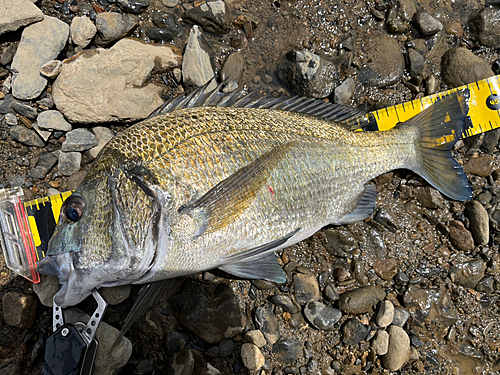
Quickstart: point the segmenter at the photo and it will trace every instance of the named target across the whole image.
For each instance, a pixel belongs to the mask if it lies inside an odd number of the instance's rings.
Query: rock
[[[339,229],[341,230],[324,230],[325,237],[324,245],[327,251],[331,254],[335,256],[344,258],[348,258],[352,256],[350,253],[358,249],[358,245],[349,232]]]
[[[321,57],[306,50],[293,50],[287,54],[279,64],[277,69],[279,78],[284,82],[286,82],[295,95],[316,98],[324,98],[330,95],[338,83],[338,75],[336,66],[331,62]]]
[[[283,339],[275,343],[272,350],[277,360],[286,365],[290,365],[303,354],[303,344],[298,340],[294,338],[286,338],[288,339]]]
[[[489,238],[489,220],[488,213],[484,207],[480,202],[475,200],[467,202],[465,213],[468,218],[469,218],[470,228],[473,237],[477,245],[484,245],[488,244]]]
[[[485,46],[497,49],[500,48],[500,35],[499,31],[500,27],[500,10],[493,8],[485,7],[478,12],[469,20],[470,30],[476,37],[479,43]]]
[[[101,46],[105,46],[125,36],[135,28],[138,22],[137,18],[135,16],[127,14],[123,15],[119,13],[111,12],[104,12],[97,15],[95,23],[96,23],[97,34],[96,41],[96,45]]]
[[[344,81],[341,85],[335,88],[334,93],[334,103],[342,105],[346,105],[350,102],[349,101],[354,93],[355,89],[355,80],[349,77],[344,80]]]
[[[373,306],[384,299],[386,295],[383,289],[377,286],[365,286],[342,294],[338,302],[339,309],[350,314],[356,315],[372,311]]]
[[[247,369],[251,371],[255,371],[261,368],[265,364],[265,359],[262,353],[258,347],[253,344],[249,343],[244,343],[241,348],[241,357],[244,365]]]
[[[243,73],[245,62],[243,55],[237,52],[233,52],[235,53],[230,54],[226,60],[222,68],[221,73],[221,77],[224,82],[226,80],[231,81],[238,82],[241,80]]]
[[[84,151],[92,148],[98,145],[98,143],[93,133],[87,130],[82,128],[78,128],[71,131],[66,134],[66,139],[62,145],[62,151],[65,152]]]
[[[104,287],[98,290],[100,294],[106,302],[110,305],[117,305],[121,303],[127,299],[130,295],[131,291],[131,285],[122,285],[124,286],[108,287]]]
[[[184,282],[179,292],[172,296],[169,301],[178,323],[211,345],[218,343],[224,339],[230,338],[242,332],[246,323],[245,315],[240,310],[238,299],[230,287],[222,284],[218,285],[215,292],[204,289],[202,285],[189,280]]]
[[[116,0],[116,2],[123,11],[126,12],[130,13],[137,14],[141,13],[146,10],[149,5],[149,1],[147,0]]]
[[[245,334],[245,338],[250,342],[256,346],[260,348],[266,345],[268,343],[267,342],[261,330],[250,330]]]
[[[499,128],[486,132],[484,135],[483,141],[480,147],[480,149],[486,153],[491,155],[494,151],[500,139],[500,130]]]
[[[397,261],[394,259],[389,258],[387,259],[383,259],[378,261],[373,264],[373,268],[378,276],[383,280],[390,280],[397,274],[398,270]]]
[[[137,364],[133,374],[142,375],[152,374],[155,369],[155,364],[153,359],[146,359],[141,361]]]
[[[182,75],[184,84],[188,86],[194,86],[198,87],[203,85],[214,77],[214,72],[212,68],[210,56],[210,49],[202,35],[201,27],[193,26],[190,32],[188,41],[185,50],[182,63]],[[214,80],[209,86],[209,90],[215,89],[216,85]]]
[[[162,4],[167,7],[172,8],[176,7],[179,1],[180,0],[162,0]]]
[[[493,276],[486,276],[478,282],[476,286],[476,290],[479,292],[490,294],[494,292],[493,283],[495,280]]]
[[[318,329],[323,330],[332,330],[335,324],[339,321],[343,314],[338,310],[334,308],[329,307],[317,301],[314,301],[307,304],[304,308],[304,314],[309,322]]]
[[[437,33],[443,29],[442,23],[433,17],[428,13],[420,9],[415,16],[415,21],[423,36],[429,36],[433,35]]]
[[[372,86],[383,87],[391,85],[400,80],[404,73],[404,58],[401,52],[398,44],[394,39],[387,35],[376,33],[369,35],[364,47],[366,52],[367,64],[360,69],[358,77],[358,81],[364,84]]]
[[[396,371],[400,369],[409,359],[410,351],[410,341],[408,336],[405,331],[401,328],[397,326],[390,326],[387,331],[389,336],[389,343],[388,347],[387,354],[382,357],[383,366],[390,371]]]
[[[224,1],[220,0],[215,1],[205,2],[198,6],[186,11],[183,17],[185,21],[201,26],[206,31],[216,34],[224,34],[228,32],[231,27],[233,19],[233,14],[230,7],[227,6]]]
[[[82,49],[88,46],[95,35],[97,31],[96,27],[90,19],[86,16],[78,17],[78,16],[73,18],[70,27],[70,33],[72,42],[77,46],[81,47]]]
[[[14,110],[12,108],[12,104],[16,101],[11,94],[6,94],[3,101],[0,101],[0,114],[13,113],[14,113]]]
[[[330,302],[334,302],[338,300],[340,297],[339,293],[336,287],[331,283],[329,283],[325,288],[324,292],[325,294],[326,299]]]
[[[34,99],[40,95],[46,86],[47,80],[40,75],[39,71],[42,66],[49,61],[55,59],[66,44],[69,34],[69,26],[64,22],[52,17],[45,16],[44,20],[34,24],[24,29],[19,46],[12,62],[13,78],[12,90],[13,96],[19,99],[24,100]]]
[[[62,68],[62,62],[58,60],[52,60],[44,64],[40,69],[40,74],[47,78],[53,79],[57,77],[57,76],[60,72]]]
[[[151,84],[145,84],[151,73],[163,73],[179,65],[181,57],[179,52],[175,47],[169,46],[148,45],[131,39],[122,39],[107,51],[100,48],[93,50],[85,50],[75,58],[64,62],[62,70],[53,85],[53,98],[57,107],[71,122],[86,123],[96,123],[112,121],[133,121],[145,118],[155,109],[164,102],[159,95],[161,88]],[[96,97],[102,98],[96,101]]]
[[[4,42],[3,44],[4,48],[1,50],[0,55],[0,65],[5,65],[3,66],[10,64],[16,52],[18,44],[16,43],[12,43]]]
[[[14,126],[18,124],[18,121],[16,115],[13,113],[6,113],[1,119],[6,125],[10,126]]]
[[[394,316],[394,305],[389,301],[386,300],[381,303],[378,313],[377,312],[376,322],[379,327],[386,327],[392,324]]]
[[[54,103],[51,97],[46,97],[41,99],[36,102],[41,108],[41,109],[46,110],[51,109],[54,107]]]
[[[480,58],[465,48],[450,48],[443,56],[441,62],[441,71],[443,80],[452,87],[456,87],[461,86],[493,76],[494,74],[489,65]]]
[[[451,243],[458,249],[462,251],[468,251],[474,249],[474,241],[472,235],[464,226],[462,222],[456,220],[450,221],[449,227],[450,235],[449,233]]]
[[[469,159],[464,165],[463,168],[466,173],[474,174],[482,177],[486,177],[492,172],[493,166],[493,160],[492,156],[488,155],[478,157]]]
[[[165,14],[157,15],[153,16],[153,22],[158,28],[162,28],[168,30],[174,37],[178,37],[182,36],[183,32],[182,26],[178,25],[173,15],[169,13],[163,13]]]
[[[464,263],[460,263],[456,265],[450,267],[450,276],[452,280],[455,284],[460,285],[466,288],[474,289],[479,281],[485,276],[486,265],[483,259],[476,259]]]
[[[111,129],[103,127],[95,127],[90,130],[94,133],[98,143],[98,145],[90,149],[88,152],[92,158],[93,159],[95,159],[101,150],[115,135],[113,131]]]
[[[273,345],[279,338],[279,330],[278,321],[274,312],[274,306],[270,303],[266,303],[265,305],[257,308],[255,312],[255,324],[258,329],[263,333],[269,345]]]
[[[53,303],[53,298],[55,294],[59,291],[61,286],[59,280],[57,276],[47,276],[41,275],[41,283],[33,284],[33,291],[38,297],[43,306],[52,307]]]
[[[102,321],[96,333],[96,338],[99,342],[99,346],[94,363],[93,372],[94,373],[102,375],[113,375],[115,371],[125,365],[128,361],[132,353],[132,344],[128,338],[124,337],[114,346],[113,345],[120,332],[115,328]],[[80,321],[87,322],[90,320],[90,316],[76,309],[67,309],[63,310],[65,322],[73,324]]]
[[[87,174],[87,173],[84,169],[73,174],[68,178],[67,182],[67,186],[68,190],[75,190],[83,181]]]
[[[219,346],[219,357],[223,358],[226,357],[230,356],[234,351],[235,347],[234,342],[231,340],[225,340],[221,342],[220,342],[218,348]]]
[[[12,106],[12,107],[15,111],[15,112],[32,120],[36,119],[38,114],[36,109],[28,104],[21,102],[17,101],[13,101]]]
[[[0,0],[0,9],[3,9],[0,13],[0,35],[10,31],[14,31],[24,26],[43,20],[44,16],[42,11],[30,1],[26,0]]]
[[[58,166],[59,172],[65,176],[69,176],[79,171],[81,164],[81,153],[77,152],[61,152],[59,155],[59,159]]]
[[[160,42],[166,42],[171,41],[174,39],[174,35],[171,31],[164,28],[153,27],[149,27],[146,29],[146,33],[147,37],[155,41]]]
[[[426,208],[435,209],[443,207],[444,199],[439,192],[440,191],[428,186],[423,188],[418,189],[417,199],[419,203]]]
[[[15,140],[29,146],[42,147],[46,146],[44,142],[35,131],[27,128],[21,125],[17,125],[10,128],[10,136]]]
[[[412,333],[409,336],[411,345],[415,347],[415,348],[419,348],[423,346],[424,344],[416,334]]]
[[[30,175],[35,178],[42,179],[47,175],[57,162],[59,159],[52,154],[48,152],[44,152],[38,156],[38,161],[36,167],[31,170]]]
[[[397,7],[390,7],[387,17],[386,24],[388,31],[392,34],[403,34],[408,32],[411,28],[409,22],[402,20],[399,16],[399,12]]]
[[[6,324],[23,329],[28,329],[32,326],[36,316],[37,300],[33,294],[20,293],[8,291],[10,292],[5,293],[2,299],[3,311],[3,317]]]
[[[380,330],[375,334],[375,335],[371,343],[371,346],[373,350],[376,355],[384,355],[386,354],[388,350],[389,340],[389,335],[386,331]]]
[[[195,363],[193,355],[191,350],[184,348],[182,348],[179,353],[176,353],[171,359],[168,364],[167,373],[178,375],[191,375],[193,372]]]
[[[399,228],[398,221],[396,215],[387,207],[380,207],[376,213],[373,218],[374,221],[380,224],[385,228],[391,232],[396,233]]]
[[[48,111],[41,112],[38,116],[37,121],[38,125],[41,129],[45,129],[57,131],[68,132],[72,130],[71,124],[66,121],[63,116],[59,111],[53,110],[46,110]]]
[[[393,325],[397,325],[398,326],[403,327],[404,325],[407,321],[409,317],[409,313],[407,311],[400,309],[394,309],[394,315],[392,323]]]
[[[404,304],[410,311],[412,318],[425,323],[433,321],[435,319],[445,328],[455,323],[458,319],[458,315],[448,290],[443,289],[434,289],[420,288],[414,285],[410,285],[407,291],[404,295]]]
[[[293,279],[294,287],[294,292],[295,300],[301,305],[307,304],[312,301],[317,301],[320,297],[319,286],[314,274],[311,272],[306,273],[299,273],[295,274]]]
[[[355,318],[350,318],[342,327],[342,340],[345,345],[356,345],[367,337],[371,329],[369,325],[365,325]]]
[[[288,296],[284,295],[277,294],[270,297],[270,302],[288,312],[293,314],[298,312],[299,311],[299,307],[295,305],[291,299]]]

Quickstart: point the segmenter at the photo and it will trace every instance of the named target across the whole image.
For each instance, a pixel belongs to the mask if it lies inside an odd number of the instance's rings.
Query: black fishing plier
[[[53,334],[46,340],[45,359],[42,369],[41,375],[91,375],[98,346],[98,342],[95,337],[95,334],[108,305],[95,289],[91,293],[97,302],[97,308],[90,319],[88,323],[78,322],[74,324],[69,323],[65,324],[61,307],[57,305],[54,298],[53,305]]]

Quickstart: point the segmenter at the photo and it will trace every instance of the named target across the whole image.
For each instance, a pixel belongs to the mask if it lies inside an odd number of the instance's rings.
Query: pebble
[[[381,301],[385,298],[386,294],[384,290],[377,286],[366,286],[347,292],[341,295],[338,304],[339,308],[344,312],[356,315],[372,311],[374,305]]]
[[[325,288],[324,293],[326,298],[329,302],[333,302],[337,301],[340,297],[339,293],[336,287],[331,283],[329,283]]]
[[[452,21],[446,25],[445,29],[448,34],[456,36],[462,36],[463,34],[463,27],[461,23],[457,21]]]
[[[36,102],[39,106],[46,110],[48,109],[52,109],[54,107],[54,103],[52,98],[50,97],[46,97],[42,99],[41,99]]]
[[[206,41],[204,40],[202,30],[200,27],[195,25],[191,29],[183,57],[182,64],[182,75],[184,84],[188,86],[194,86],[198,87],[203,85],[214,77],[214,72],[212,68],[210,56],[210,49]],[[207,90],[213,90],[216,86],[216,82],[212,81]]]
[[[322,302],[314,301],[307,304],[304,308],[304,314],[308,321],[316,328],[322,330],[329,330],[333,329],[335,324],[339,321],[343,314],[338,310],[325,305]]]
[[[65,176],[69,176],[79,171],[81,164],[81,159],[82,155],[78,152],[60,152],[59,157],[58,166],[59,172]]]
[[[36,108],[29,106],[29,104],[22,102],[17,101],[13,101],[12,103],[12,107],[16,113],[17,113],[29,119],[33,120],[37,118],[37,112]]]
[[[266,345],[268,343],[267,342],[261,330],[250,330],[245,334],[245,338],[250,342],[260,348]]]
[[[44,152],[38,156],[38,160],[36,166],[30,172],[31,177],[40,179],[44,179],[49,172],[54,167],[58,160],[58,158],[52,154],[48,152]]]
[[[491,130],[485,133],[484,132],[484,137],[480,147],[481,151],[482,150],[486,153],[491,155],[494,151],[500,139],[500,128],[499,128]]]
[[[52,79],[56,78],[59,74],[62,68],[62,62],[58,60],[51,60],[45,64],[40,68],[40,72],[44,77]]]
[[[410,285],[404,296],[404,301],[405,307],[409,308],[412,313],[412,318],[418,320],[420,322],[429,322],[434,320],[445,327],[450,326],[456,322],[458,318],[458,315],[449,292],[445,289],[440,289],[420,288],[414,285]]]
[[[14,31],[24,26],[29,25],[35,22],[41,21],[45,18],[42,12],[32,1],[24,0],[0,0],[0,9],[3,9],[0,13],[0,35],[10,31]]]
[[[28,146],[40,147],[44,147],[45,145],[44,141],[39,136],[36,131],[27,128],[21,125],[16,125],[10,128],[10,136],[15,140]]]
[[[442,23],[433,17],[428,13],[420,9],[415,16],[415,21],[421,31],[423,36],[429,36],[433,35],[437,33],[443,29]]]
[[[388,350],[389,340],[389,335],[386,331],[382,330],[379,330],[375,335],[371,343],[371,346],[373,350],[376,355],[381,355],[381,356],[386,354]]]
[[[146,33],[147,37],[155,41],[160,42],[167,42],[171,41],[175,38],[174,37],[173,33],[169,30],[164,28],[154,27],[149,27],[146,29]]]
[[[302,342],[294,338],[289,338],[280,340],[274,344],[272,350],[277,360],[285,365],[289,365],[293,363],[297,359],[302,356],[304,347]]]
[[[134,375],[148,375],[152,374],[155,368],[153,359],[146,359],[141,361],[137,364],[137,365],[134,371]]]
[[[477,283],[476,288],[477,291],[489,294],[493,293],[495,289],[493,288],[493,284],[495,280],[493,276],[486,276]]]
[[[163,101],[159,95],[161,88],[151,83],[144,83],[153,70],[157,73],[161,74],[179,65],[181,60],[180,51],[172,46],[147,44],[131,39],[122,39],[107,50],[103,49],[85,50],[73,60],[64,62],[62,70],[53,85],[53,99],[58,109],[70,122],[83,123],[99,123],[113,121],[133,121],[146,118],[152,111],[161,105]],[[96,96],[102,99],[95,100]],[[94,68],[99,65],[99,69]]]
[[[431,187],[427,186],[428,187],[420,188],[418,189],[417,198],[418,202],[424,207],[431,209],[437,209],[443,207],[444,202],[444,198],[442,196],[439,191]]]
[[[410,64],[410,76],[414,77],[417,76],[423,72],[425,62],[424,58],[421,53],[420,53],[413,49],[409,49],[408,56]]]
[[[461,86],[493,76],[494,74],[490,66],[479,57],[475,55],[466,48],[461,47],[449,49],[443,56],[441,62],[441,72],[443,80],[452,87],[456,87]]]
[[[365,325],[355,318],[350,318],[342,327],[342,340],[345,345],[356,345],[362,341],[367,337],[371,330],[370,325]]]
[[[484,245],[488,244],[489,238],[489,220],[488,213],[484,207],[480,202],[474,200],[468,202],[465,210],[465,214],[469,220],[470,226],[470,230],[475,241],[476,245]]]
[[[10,292],[5,293],[2,299],[3,311],[3,317],[6,324],[23,329],[29,329],[33,324],[36,316],[37,300],[34,294],[30,294],[14,292],[8,291]]]
[[[225,341],[221,341],[218,345],[219,349],[219,356],[222,357],[227,357],[231,355],[234,352],[235,346],[234,342],[231,340],[223,340]]]
[[[381,207],[376,213],[373,218],[374,221],[382,225],[386,229],[395,234],[399,228],[398,221],[396,215],[387,207]]]
[[[98,145],[90,149],[88,152],[92,159],[95,159],[103,147],[115,136],[114,132],[110,129],[105,127],[95,127],[90,130],[94,133],[98,143]]]
[[[258,347],[250,343],[244,343],[241,348],[241,357],[244,365],[247,369],[251,371],[255,371],[261,368],[265,364],[265,359],[262,353]]]
[[[45,276],[41,275],[41,283],[33,284],[33,291],[38,297],[43,306],[52,307],[53,303],[53,298],[56,293],[60,290],[61,286],[59,280],[57,276]]]
[[[287,296],[285,295],[277,294],[270,297],[270,302],[277,306],[281,307],[283,310],[288,312],[292,314],[296,313],[299,311],[299,307],[295,305],[291,299]]]
[[[183,32],[182,27],[177,24],[173,15],[169,13],[165,13],[165,14],[158,15],[153,17],[153,23],[159,28],[167,29],[167,30],[171,32],[174,37],[178,37],[182,36]]]
[[[237,82],[241,80],[243,73],[245,61],[243,55],[237,52],[233,52],[235,53],[230,54],[226,60],[222,68],[221,72],[221,76],[223,81],[227,80]]]
[[[233,14],[231,8],[225,4],[225,2],[221,0],[214,1],[207,2],[186,11],[182,18],[189,23],[202,26],[201,27],[206,31],[216,34],[224,34],[228,32],[231,27],[233,19]]]
[[[59,111],[55,110],[48,110],[42,112],[38,115],[37,122],[38,126],[42,129],[46,129],[55,131],[59,131],[68,132],[72,130],[71,124],[66,121],[63,116]]]
[[[83,170],[82,170],[73,174],[68,178],[67,182],[67,186],[68,190],[75,190],[83,181],[87,174],[87,171]]]
[[[257,308],[255,312],[254,318],[256,327],[263,333],[269,345],[273,345],[278,340],[280,336],[279,331],[278,321],[274,312],[274,306],[270,303],[266,303],[265,305]]]
[[[386,300],[387,301],[382,301],[376,318],[376,324],[380,327],[386,327],[393,323],[394,315],[394,306],[391,302]]]
[[[149,1],[147,0],[116,0],[116,2],[123,11],[128,13],[139,14],[146,10],[149,5]]]
[[[482,45],[496,49],[500,47],[500,34],[499,30],[500,26],[500,11],[496,8],[486,7],[482,9],[469,19],[469,24],[471,31],[476,37],[479,43]]]
[[[97,32],[97,28],[96,27],[89,17],[85,16],[80,17],[78,16],[73,18],[70,27],[70,34],[72,42],[77,46],[83,49],[89,45],[91,41],[94,37]]]
[[[373,268],[376,274],[383,280],[392,280],[394,276],[398,273],[398,268],[396,259],[388,258],[377,261],[373,264]]]
[[[474,174],[482,177],[486,177],[492,172],[493,168],[493,160],[492,156],[488,155],[478,157],[469,159],[464,165],[463,168],[466,173]]]
[[[125,285],[121,286],[111,287],[106,287],[99,289],[99,292],[105,301],[110,305],[117,305],[123,302],[130,296],[131,290],[131,285]]]
[[[394,309],[394,315],[393,319],[392,324],[395,325],[402,327],[404,326],[404,325],[407,321],[410,315],[406,310],[398,309]]]
[[[483,259],[476,259],[463,263],[459,263],[450,267],[450,275],[451,279],[455,284],[460,285],[466,288],[474,289],[479,281],[485,276],[486,265]]]
[[[409,359],[410,351],[410,341],[408,336],[406,332],[401,328],[397,326],[390,326],[387,331],[389,335],[389,343],[388,347],[387,354],[382,357],[383,366],[390,371],[396,371],[400,369]]]
[[[24,100],[34,99],[40,95],[47,84],[47,80],[39,74],[40,68],[46,63],[56,58],[65,46],[69,35],[69,26],[64,22],[52,17],[45,16],[44,20],[29,26],[23,30],[21,41],[12,62],[13,78],[12,90],[13,96],[19,99]]]
[[[294,293],[295,299],[300,305],[304,305],[310,302],[319,300],[320,296],[319,285],[313,273],[309,271],[310,272],[304,273],[296,273],[293,278],[294,288]]]
[[[7,113],[2,117],[2,121],[7,125],[10,126],[14,126],[18,124],[17,116],[13,113]]]
[[[96,45],[101,46],[107,45],[119,39],[130,32],[137,25],[138,21],[135,16],[127,14],[122,15],[122,14],[114,12],[104,12],[97,15],[95,23],[97,31]]]
[[[4,47],[2,51],[0,53],[0,65],[5,65],[3,66],[10,64],[14,56],[17,49],[18,44],[16,43],[12,43],[4,42]]]
[[[183,347],[180,351],[172,356],[168,364],[166,373],[170,374],[189,375],[193,373],[195,363],[192,351]]]
[[[66,139],[62,145],[62,151],[67,152],[84,151],[92,148],[98,145],[98,143],[94,134],[87,130],[82,128],[78,128],[71,131],[66,134]]]
[[[458,249],[462,251],[468,251],[474,249],[474,241],[472,235],[464,226],[462,222],[456,220],[450,221],[449,227],[450,235],[449,233],[451,243]]]
[[[179,1],[180,0],[162,0],[162,4],[167,7],[172,8],[176,7]]]
[[[349,77],[344,80],[341,85],[335,88],[334,93],[334,103],[342,105],[347,105],[352,97],[354,93],[355,89],[355,82],[353,78]]]

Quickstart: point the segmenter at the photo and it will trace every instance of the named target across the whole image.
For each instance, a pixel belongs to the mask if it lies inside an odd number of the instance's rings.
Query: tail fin
[[[462,201],[472,199],[472,191],[467,178],[460,164],[454,160],[451,154],[451,149],[463,132],[464,122],[468,112],[468,96],[462,92],[456,92],[436,102],[430,107],[404,123],[404,127],[417,129],[418,134],[416,142],[417,154],[417,165],[412,169],[424,178],[433,186],[452,199]]]

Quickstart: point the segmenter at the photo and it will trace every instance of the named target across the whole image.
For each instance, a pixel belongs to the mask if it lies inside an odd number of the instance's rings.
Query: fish
[[[264,96],[239,89],[229,94],[222,94],[219,87],[211,92],[205,87],[168,101],[147,119],[120,132],[103,148],[81,184],[63,204],[56,230],[49,242],[47,256],[39,264],[39,273],[58,276],[61,287],[54,300],[61,307],[76,305],[89,295],[94,288],[150,283],[217,268],[240,278],[261,279],[282,283],[287,281],[274,252],[306,239],[327,225],[346,225],[370,218],[376,206],[377,190],[370,180],[391,170],[408,169],[423,177],[430,184],[452,200],[464,201],[472,198],[472,189],[461,166],[451,155],[452,146],[464,131],[468,109],[468,95],[464,92],[455,92],[438,100],[414,117],[385,132],[355,131],[347,120],[358,117],[365,112],[315,99]]]

